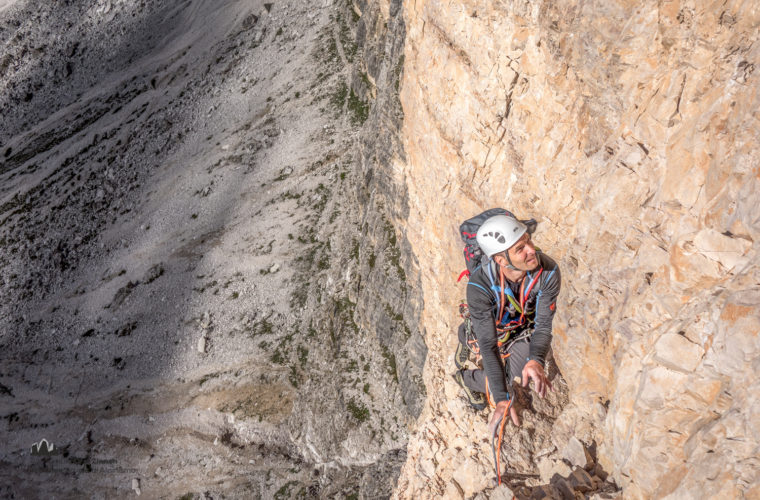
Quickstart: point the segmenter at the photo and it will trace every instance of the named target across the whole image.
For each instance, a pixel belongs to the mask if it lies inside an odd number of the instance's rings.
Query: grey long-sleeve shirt
[[[474,330],[479,346],[485,372],[494,403],[509,399],[503,364],[499,352],[495,322],[499,311],[499,286],[498,271],[494,262],[490,262],[478,268],[471,274],[467,289],[467,300]],[[534,331],[530,340],[530,354],[528,359],[534,359],[543,365],[552,341],[552,323],[556,307],[556,300],[560,290],[561,280],[559,266],[550,258],[541,252],[537,252],[540,265],[543,270],[525,300],[525,310],[534,311],[527,316],[534,321]],[[510,304],[506,297],[508,287],[519,304],[520,284],[505,280],[506,317],[511,313],[519,317],[519,313]],[[529,284],[538,272],[539,267],[525,276],[525,293]],[[511,335],[520,334],[520,328]],[[523,328],[531,327],[527,322]]]

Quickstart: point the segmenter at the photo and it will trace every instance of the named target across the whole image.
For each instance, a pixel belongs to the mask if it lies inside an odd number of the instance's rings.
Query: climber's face
[[[513,266],[519,270],[524,271],[533,271],[538,265],[538,259],[535,248],[531,240],[530,234],[526,233],[513,246],[508,249],[508,254]]]

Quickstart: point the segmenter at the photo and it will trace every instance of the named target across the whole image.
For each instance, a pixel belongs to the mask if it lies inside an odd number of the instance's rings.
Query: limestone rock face
[[[466,291],[455,280],[463,265],[457,231],[458,222],[496,205],[539,220],[536,244],[560,263],[564,280],[554,324],[553,354],[570,391],[570,402],[555,424],[553,444],[574,435],[586,444],[596,441],[599,461],[629,498],[734,498],[759,494],[758,357],[760,350],[760,270],[758,263],[760,164],[757,141],[760,136],[760,44],[758,38],[760,11],[750,0],[708,5],[691,1],[651,2],[495,2],[419,0],[403,4],[406,26],[405,59],[401,86],[404,156],[394,167],[397,182],[407,185],[408,215],[403,227],[419,267],[424,306],[421,317],[429,350],[424,376],[428,396],[396,491],[399,497],[423,498],[458,492],[446,483],[452,476],[466,496],[488,486],[489,477],[473,479],[490,451],[480,445],[481,417],[461,410],[450,377],[458,316],[454,308]],[[460,450],[447,461],[440,459],[453,449]]]

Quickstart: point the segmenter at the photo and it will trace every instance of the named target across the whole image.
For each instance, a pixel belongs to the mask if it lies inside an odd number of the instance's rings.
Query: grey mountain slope
[[[357,133],[368,97],[355,94],[350,61],[357,22],[347,5],[279,2],[268,12],[260,2],[151,2],[96,0],[72,3],[15,2],[0,10],[0,84],[0,145],[0,328],[3,450],[0,455],[3,497],[118,497],[131,495],[135,477],[146,496],[170,498],[206,492],[231,498],[352,495],[388,497],[404,456],[407,431],[420,407],[417,390],[406,380],[420,371],[397,346],[419,342],[419,337],[395,327],[376,332],[374,323],[396,311],[376,313],[356,305],[361,275],[370,269],[395,276],[394,264],[381,255],[367,267],[368,250],[388,243],[365,241],[355,186],[363,183],[358,174]],[[42,459],[29,454],[30,446],[45,437],[60,453]],[[378,299],[363,294],[362,303]]]

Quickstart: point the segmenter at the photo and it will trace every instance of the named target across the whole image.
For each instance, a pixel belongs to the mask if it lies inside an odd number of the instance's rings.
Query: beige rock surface
[[[407,33],[401,99],[403,105],[405,158],[396,165],[397,180],[408,187],[409,211],[404,230],[419,263],[425,306],[422,318],[429,350],[425,372],[428,400],[408,448],[408,459],[396,490],[397,498],[440,498],[453,477],[467,495],[491,481],[489,446],[481,444],[486,416],[463,409],[450,376],[457,321],[455,306],[465,290],[454,282],[463,264],[456,228],[460,221],[489,207],[502,206],[540,221],[536,241],[563,269],[563,288],[555,321],[554,355],[570,390],[570,401],[546,438],[540,429],[512,431],[530,442],[545,439],[562,450],[569,435],[598,444],[598,458],[629,498],[736,498],[756,496],[760,479],[757,369],[760,350],[760,270],[758,263],[760,164],[757,141],[760,136],[760,44],[758,40],[760,12],[755,1],[731,1],[718,4],[688,1],[646,2],[447,2],[419,0],[403,4]],[[523,471],[536,472],[533,457],[526,457]]]

